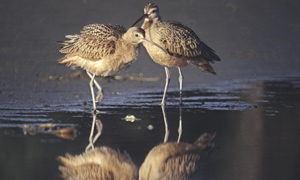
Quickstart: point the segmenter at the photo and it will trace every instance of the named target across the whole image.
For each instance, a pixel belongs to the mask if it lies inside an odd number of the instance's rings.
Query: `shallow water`
[[[182,142],[193,143],[203,132],[218,132],[213,142],[220,147],[200,168],[196,175],[200,179],[300,179],[300,174],[298,170],[299,162],[300,143],[298,139],[300,135],[299,127],[300,123],[299,119],[300,115],[300,78],[286,78],[284,79],[244,82],[233,82],[227,86],[223,84],[217,88],[205,89],[196,89],[184,91],[183,96],[184,105],[182,109],[178,108],[178,91],[174,90],[167,94],[167,104],[165,111],[170,132],[169,141],[176,141],[178,136],[179,115],[181,110],[183,132],[181,138]],[[87,145],[92,120],[92,116],[89,112],[90,102],[86,105],[76,104],[63,104],[32,108],[20,108],[1,107],[0,126],[0,179],[60,179],[58,167],[60,163],[56,161],[57,156],[63,155],[67,152],[74,155],[82,153]],[[107,113],[98,115],[103,124],[103,131],[95,146],[108,146],[121,152],[127,151],[135,164],[140,166],[148,152],[156,145],[164,141],[165,129],[161,107],[157,105],[160,101],[162,92],[145,92],[122,94],[123,103],[115,104],[115,99],[111,98],[103,102],[98,108]],[[78,136],[73,140],[60,138],[50,133],[40,132],[34,135],[23,134],[23,124],[38,125],[43,123],[53,123],[60,127],[65,126],[75,126]],[[140,119],[133,122],[123,120],[129,113]],[[147,129],[149,125],[154,126],[152,130]],[[119,99],[122,96],[114,96]]]

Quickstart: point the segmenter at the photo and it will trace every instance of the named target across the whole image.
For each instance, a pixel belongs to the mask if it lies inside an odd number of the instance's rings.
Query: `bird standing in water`
[[[96,104],[101,101],[103,96],[101,87],[95,79],[95,75],[106,76],[112,75],[136,60],[138,55],[138,45],[143,42],[152,44],[158,46],[158,45],[149,40],[145,39],[145,33],[143,29],[137,27],[133,27],[127,30],[123,26],[117,25],[91,24],[83,27],[80,35],[68,35],[65,37],[71,40],[59,41],[57,42],[64,45],[59,52],[67,54],[57,61],[62,64],[66,63],[68,67],[72,65],[83,67],[91,79],[90,86],[93,102],[93,110],[96,111]],[[93,87],[94,83],[98,90],[96,101],[95,98]]]
[[[144,11],[144,15],[135,22],[133,26],[140,21],[144,19],[144,24],[140,27],[145,30],[145,34],[148,39],[156,43],[169,53],[166,54],[161,50],[155,47],[149,45],[145,43],[143,43],[150,57],[157,63],[165,67],[166,77],[166,82],[163,96],[161,104],[163,107],[165,104],[165,99],[166,93],[170,79],[170,75],[168,67],[177,67],[179,71],[180,97],[180,105],[182,105],[182,85],[183,77],[180,68],[186,66],[190,64],[194,64],[200,69],[205,72],[216,73],[209,63],[213,63],[215,61],[220,61],[220,59],[215,53],[213,49],[212,49],[203,42],[200,39],[191,29],[185,26],[178,22],[172,21],[161,21],[161,18],[159,14],[159,10],[158,6],[153,3],[150,3],[145,6]]]

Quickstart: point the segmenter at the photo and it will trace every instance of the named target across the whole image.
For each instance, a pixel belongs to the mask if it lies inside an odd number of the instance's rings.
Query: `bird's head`
[[[162,50],[166,53],[167,53],[162,47],[152,41],[145,38],[145,32],[142,28],[136,27],[132,27],[130,28],[129,28],[127,32],[123,35],[123,39],[125,39],[125,40],[130,42],[134,45],[139,46],[137,45],[143,42],[146,43],[149,43],[156,46]]]
[[[144,19],[146,20],[144,21],[151,21],[157,18],[160,20],[161,19],[159,13],[159,9],[157,5],[153,3],[151,3],[147,4],[144,8],[144,15],[139,18],[132,26],[133,26],[139,22],[140,21]]]

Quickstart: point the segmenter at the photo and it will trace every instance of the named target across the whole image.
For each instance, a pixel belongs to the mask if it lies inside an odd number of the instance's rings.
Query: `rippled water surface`
[[[193,143],[203,132],[217,132],[217,136],[213,141],[219,148],[212,155],[199,169],[196,176],[200,179],[300,179],[299,166],[300,138],[300,110],[300,78],[287,78],[268,81],[236,82],[229,85],[223,85],[213,89],[196,89],[184,91],[183,96],[184,105],[181,109],[177,106],[178,100],[178,91],[174,90],[167,94],[168,105],[165,110],[170,132],[169,141],[176,141],[178,136],[179,115],[181,110],[183,132],[181,138],[182,142]],[[79,104],[64,104],[50,105],[33,108],[23,108],[1,107],[0,126],[0,179],[60,179],[58,167],[60,163],[56,160],[57,156],[63,155],[67,152],[71,154],[79,154],[83,152],[88,144],[92,116],[89,112],[90,102],[85,105]],[[96,116],[103,122],[103,131],[95,146],[107,146],[122,152],[127,151],[135,164],[140,166],[148,152],[156,145],[164,141],[165,129],[162,110],[159,104],[162,92],[140,92],[115,96],[103,102],[97,108],[106,113]],[[62,138],[46,131],[35,131],[35,133],[24,133],[23,125],[37,126],[46,123],[52,123],[60,127],[74,126],[77,131],[76,138]],[[133,122],[123,120],[129,114],[141,119]],[[116,105],[114,98],[122,98],[122,103]],[[154,129],[149,129],[149,125],[153,125]]]

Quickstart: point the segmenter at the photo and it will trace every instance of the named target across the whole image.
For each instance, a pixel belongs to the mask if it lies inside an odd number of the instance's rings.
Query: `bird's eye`
[[[135,34],[135,37],[138,37],[138,34]]]
[[[152,13],[156,13],[156,10],[153,10]]]

